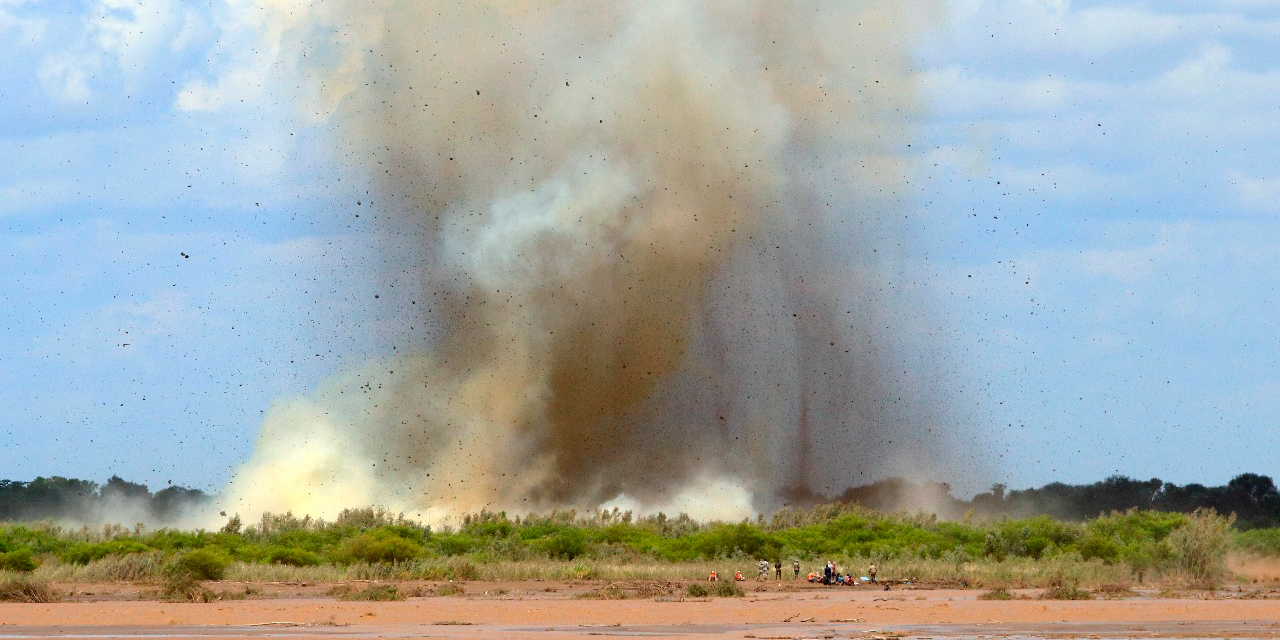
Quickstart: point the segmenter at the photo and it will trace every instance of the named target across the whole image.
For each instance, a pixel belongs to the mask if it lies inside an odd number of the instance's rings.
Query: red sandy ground
[[[460,637],[557,639],[608,636],[762,638],[981,637],[1247,637],[1280,638],[1280,593],[1263,590],[1244,600],[1239,591],[1212,597],[1170,599],[1146,596],[1094,601],[977,601],[978,590],[894,590],[770,584],[759,592],[755,583],[747,583],[748,597],[699,600],[669,597],[604,600],[579,598],[604,584],[531,582],[506,584],[468,583],[466,596],[413,598],[398,602],[344,602],[324,594],[331,585],[256,585],[264,593],[247,599],[198,604],[138,601],[138,594],[149,587],[132,585],[59,585],[74,594],[71,601],[54,604],[0,604],[0,639],[23,637],[364,637]],[[214,591],[243,592],[245,584],[214,583]]]

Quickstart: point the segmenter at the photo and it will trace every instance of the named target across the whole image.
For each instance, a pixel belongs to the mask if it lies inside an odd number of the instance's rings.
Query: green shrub
[[[208,534],[204,532],[191,532],[168,529],[162,529],[143,536],[139,541],[151,548],[166,551],[172,551],[201,548],[208,545],[211,541]],[[224,534],[228,536],[237,534]]]
[[[744,522],[734,525],[714,525],[706,531],[691,536],[690,547],[696,554],[695,559],[710,559],[741,556],[759,558],[770,554],[777,556],[782,545],[778,541],[755,525]]]
[[[1090,534],[1078,542],[1078,550],[1084,560],[1098,559],[1109,563],[1115,560],[1120,553],[1120,546],[1111,539],[1095,534]]]
[[[68,539],[64,537],[60,529],[43,527],[37,528],[20,525],[12,525],[8,526],[0,525],[0,552],[10,552],[25,548],[31,550],[33,554],[57,554],[68,546]]]
[[[710,593],[706,586],[700,583],[692,583],[686,589],[686,595],[697,598],[702,598],[707,597]]]
[[[726,581],[716,582],[716,584],[710,591],[712,595],[719,597],[741,597],[745,595],[744,590],[739,585],[734,582]]]
[[[431,542],[441,555],[460,555],[473,552],[483,548],[484,542],[470,535],[462,534],[445,534],[433,536]]]
[[[288,547],[275,546],[268,550],[264,558],[267,563],[297,566],[316,566],[322,563],[322,559],[319,555],[303,549]]]
[[[548,555],[553,558],[573,559],[585,553],[587,546],[587,536],[583,530],[575,528],[566,528],[543,539],[543,547]]]
[[[1005,588],[999,588],[982,593],[976,598],[980,600],[997,600],[999,601],[1012,600],[1016,599],[1016,596]]]
[[[16,572],[29,572],[34,571],[37,566],[33,558],[33,555],[30,549],[19,549],[6,553],[0,553],[0,570],[4,570]]]
[[[79,543],[65,550],[60,556],[63,561],[81,565],[104,558],[109,555],[123,555],[146,552],[151,550],[148,546],[135,540],[123,539],[121,540],[112,540],[96,543]]]
[[[230,562],[230,558],[223,553],[214,549],[204,548],[184,553],[178,556],[166,567],[166,571],[170,576],[181,577],[185,576],[195,580],[220,580]]]
[[[434,593],[439,596],[460,596],[465,595],[465,588],[460,585],[450,583],[439,586]]]
[[[350,564],[354,562],[381,563],[401,562],[421,556],[424,548],[418,543],[391,532],[382,530],[376,530],[344,540],[334,554],[334,559],[341,564]]]
[[[999,560],[1009,557],[1027,557],[1037,559],[1060,550],[1072,547],[1081,536],[1080,526],[1057,521],[1047,516],[1040,516],[1024,520],[1013,520],[1001,522],[987,534],[983,551],[987,555]]]
[[[1259,528],[1239,533],[1235,537],[1235,544],[1238,549],[1257,555],[1280,555],[1280,528]]]

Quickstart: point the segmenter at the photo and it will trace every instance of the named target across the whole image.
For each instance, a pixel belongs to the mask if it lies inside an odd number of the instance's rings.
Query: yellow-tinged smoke
[[[268,45],[307,86],[309,113],[332,120],[352,169],[368,171],[403,212],[386,231],[420,238],[426,285],[414,296],[430,307],[436,339],[429,348],[345,374],[312,395],[277,402],[263,424],[257,448],[226,491],[227,507],[243,514],[290,510],[327,517],[350,505],[379,504],[437,519],[483,508],[521,511],[615,503],[725,517],[748,513],[782,487],[855,480],[903,457],[885,442],[898,434],[901,450],[927,448],[932,424],[900,398],[926,382],[887,373],[893,310],[882,267],[868,248],[893,235],[886,212],[903,177],[904,114],[911,109],[907,48],[915,17],[893,0],[579,0],[539,1],[261,0],[256,9]]]

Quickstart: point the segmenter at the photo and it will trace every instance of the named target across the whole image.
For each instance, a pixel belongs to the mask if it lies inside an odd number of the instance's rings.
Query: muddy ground
[[[1280,638],[1280,589],[1236,587],[1215,592],[1144,590],[1089,601],[1011,600],[978,600],[981,590],[900,587],[888,592],[868,587],[843,588],[791,583],[747,583],[746,597],[702,599],[682,596],[684,584],[575,582],[465,583],[465,595],[440,596],[424,595],[391,602],[342,601],[330,594],[336,585],[223,583],[210,583],[210,588],[231,598],[207,603],[178,603],[143,600],[155,586],[131,584],[58,584],[68,600],[54,604],[0,604],[0,639],[43,637],[144,638],[216,637],[259,638],[343,638],[406,637],[547,639],[615,637],[800,639],[805,638],[939,638],[962,637],[1009,638]],[[398,583],[401,592],[431,594],[447,583]],[[1024,590],[1014,594],[1034,599],[1040,590]]]

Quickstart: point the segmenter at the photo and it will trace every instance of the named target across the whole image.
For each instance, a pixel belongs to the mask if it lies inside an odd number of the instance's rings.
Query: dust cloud
[[[905,249],[900,234],[913,97],[911,36],[937,15],[925,5],[884,0],[762,0],[362,1],[260,1],[254,8],[267,44],[296,74],[309,115],[334,127],[340,158],[373,179],[393,212],[381,232],[415,244],[414,291],[397,290],[427,324],[404,322],[416,348],[337,376],[309,395],[279,400],[266,415],[255,450],[223,493],[227,509],[246,515],[269,511],[331,516],[346,507],[378,503],[436,521],[484,508],[520,512],[608,505],[684,511],[699,517],[734,518],[777,507],[783,487],[839,488],[925,463],[947,449],[943,396],[919,336],[929,333],[898,278]]]

